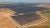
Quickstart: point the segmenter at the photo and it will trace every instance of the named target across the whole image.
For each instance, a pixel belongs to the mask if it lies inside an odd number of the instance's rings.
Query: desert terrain
[[[29,23],[35,20],[40,18],[38,17],[39,15],[37,15],[35,14],[33,15],[33,14],[29,14],[29,15],[28,14],[27,15],[24,14],[23,16],[21,16],[19,15],[18,17],[13,17],[13,18],[12,17],[8,17],[13,15],[14,16],[14,14],[10,10],[7,9],[7,10],[4,10],[4,8],[10,8],[11,10],[15,10],[13,12],[15,11],[15,12],[19,12],[17,14],[20,14],[20,13],[29,13],[29,12],[43,11],[43,10],[47,10],[48,8],[50,8],[50,7],[48,7],[49,5],[46,4],[42,4],[42,6],[44,6],[45,5],[45,7],[41,7],[40,6],[38,7],[38,4],[37,7],[36,6],[28,5],[26,4],[26,5],[21,4],[21,5],[6,5],[6,6],[0,6],[0,8],[3,8],[3,10],[1,11],[1,9],[0,9],[0,28],[17,28],[17,26],[16,26],[17,24],[14,24],[15,22],[13,22],[15,20],[16,22],[19,23],[20,25],[23,25]],[[43,23],[36,26],[31,26],[26,28],[50,28],[50,22],[49,22],[50,21],[50,18],[49,19],[49,20]],[[46,8],[47,6],[48,8]],[[19,19],[18,17],[20,17]],[[34,20],[33,18],[35,18]],[[14,19],[13,21],[12,19]],[[28,17],[26,18],[26,17]],[[32,18],[30,19],[30,18]],[[22,23],[24,23],[22,24]],[[22,9],[22,10],[21,9]],[[50,16],[49,16],[50,17]],[[37,18],[36,18],[37,17]],[[17,19],[16,19],[17,18]],[[11,20],[10,19],[11,19]]]

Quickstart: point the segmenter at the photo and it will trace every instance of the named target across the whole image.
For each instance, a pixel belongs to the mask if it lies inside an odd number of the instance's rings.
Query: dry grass
[[[28,27],[31,28],[50,28],[50,24],[48,20],[47,22],[45,22],[39,25],[35,26]]]

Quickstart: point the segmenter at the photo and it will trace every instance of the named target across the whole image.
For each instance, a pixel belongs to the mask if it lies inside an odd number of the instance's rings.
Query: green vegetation
[[[50,10],[47,11],[45,12],[50,14]]]

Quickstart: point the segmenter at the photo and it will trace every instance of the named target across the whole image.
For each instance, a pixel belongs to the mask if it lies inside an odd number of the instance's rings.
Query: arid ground
[[[16,25],[10,20],[11,18],[7,15],[10,15],[9,10],[5,10],[4,7],[1,11],[0,9],[0,28],[16,28]]]

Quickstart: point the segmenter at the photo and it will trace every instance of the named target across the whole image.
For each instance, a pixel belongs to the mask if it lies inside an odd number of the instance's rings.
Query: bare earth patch
[[[0,8],[0,28],[16,28],[16,26],[10,19],[12,18],[8,17],[12,14],[10,13],[11,11],[10,10],[6,10],[5,8],[2,8],[2,11]]]

